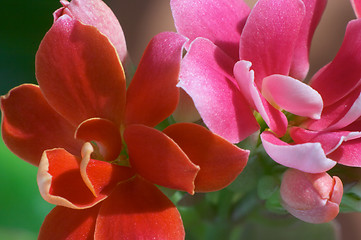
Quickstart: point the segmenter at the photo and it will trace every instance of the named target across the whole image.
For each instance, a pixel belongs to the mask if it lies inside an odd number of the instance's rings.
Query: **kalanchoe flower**
[[[269,127],[279,136],[284,135],[288,126],[286,116],[279,110],[284,109],[292,113],[317,119],[321,115],[322,105],[322,100],[319,94],[309,86],[300,81],[306,76],[308,69],[308,54],[312,36],[326,4],[326,0],[295,0],[289,1],[279,0],[275,1],[265,0],[259,0],[251,11],[244,2],[237,0],[233,0],[226,3],[215,0],[206,3],[202,1],[172,0],[171,5],[177,31],[192,40],[187,54],[182,62],[179,85],[191,96],[206,125],[214,132],[233,142],[239,142],[260,128],[253,114],[253,110],[258,111]]]
[[[201,126],[189,123],[173,124],[162,131],[152,128],[171,115],[178,103],[179,91],[177,87],[181,56],[185,38],[175,33],[161,33],[153,38],[146,49],[129,87],[126,91],[125,76],[120,59],[122,53],[109,35],[116,32],[101,32],[104,26],[97,21],[98,17],[105,23],[114,23],[113,16],[102,2],[93,0],[88,7],[86,1],[63,2],[64,8],[56,12],[54,24],[42,40],[36,56],[36,74],[39,85],[25,84],[15,88],[6,96],[1,98],[2,122],[2,134],[5,144],[19,157],[38,167],[38,183],[40,191],[45,200],[57,205],[46,218],[40,230],[39,239],[133,239],[138,238],[153,239],[184,239],[184,231],[179,213],[174,205],[154,184],[192,193],[218,190],[230,184],[244,167],[250,151],[240,149]]]
[[[343,192],[343,186],[341,181],[337,176],[331,177],[326,173],[310,174],[294,169],[290,169],[285,172],[283,177],[280,191],[283,205],[292,215],[304,221],[312,223],[321,223],[328,222],[335,218],[339,211],[339,204],[340,204]]]

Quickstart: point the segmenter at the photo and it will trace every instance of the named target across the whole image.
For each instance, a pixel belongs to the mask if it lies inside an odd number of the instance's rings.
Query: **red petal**
[[[144,124],[148,126],[155,126],[171,114],[175,109],[177,105],[179,96],[179,91],[176,85],[178,81],[178,77],[183,46],[186,40],[183,36],[174,33],[164,32],[154,37],[149,44],[145,51],[137,70],[127,91],[126,120],[126,124]]]
[[[185,235],[181,218],[179,213],[176,208],[168,198],[158,189],[153,185],[137,177],[136,179],[119,185],[107,200],[103,202],[98,217],[95,232],[95,238],[99,240],[117,239],[121,240],[132,239],[170,239],[175,240],[180,239],[184,239]]]
[[[249,151],[241,149],[232,144],[219,136],[214,134],[202,126],[190,123],[181,123],[177,124],[173,124],[163,131],[176,142],[188,156],[192,162],[200,166],[200,170],[195,181],[196,191],[201,192],[215,191],[223,188],[230,184],[241,172],[247,163]]]
[[[98,213],[100,204],[88,209],[80,210],[72,209],[59,206],[55,207],[46,217],[40,229],[38,240],[46,240],[50,239],[55,240],[70,240],[74,239],[81,240],[90,240],[94,239],[94,233],[96,220]]]
[[[2,136],[5,143],[11,151],[24,160],[34,165],[38,165],[40,161],[43,152],[47,149],[58,147],[63,148],[72,153],[80,152],[82,141],[75,140],[73,136],[75,128],[56,112],[49,105],[44,98],[38,86],[29,84],[25,84],[11,90],[8,95],[1,97],[2,123]]]
[[[199,170],[199,167],[193,164],[179,146],[171,139],[163,133],[155,129],[141,125],[131,125],[126,127],[124,134],[124,138],[127,143],[130,163],[133,169],[140,175],[151,182],[167,187],[186,191],[193,194],[194,190],[194,180]]]
[[[112,161],[116,159],[119,155],[121,151],[122,147],[122,141],[119,128],[112,122],[108,120],[99,118],[93,118],[85,121],[81,123],[76,131],[75,136],[76,138],[81,139],[87,142],[94,141],[98,144],[99,150],[101,154],[105,161]]]
[[[114,46],[110,43],[108,38],[102,34],[94,27],[83,24],[65,15],[57,20],[42,41],[36,56],[36,73],[39,84],[44,94],[50,105],[54,107],[57,111],[76,126],[86,119],[94,117],[99,117],[108,119],[118,124],[121,122],[123,116],[125,101],[125,79],[123,70]]]

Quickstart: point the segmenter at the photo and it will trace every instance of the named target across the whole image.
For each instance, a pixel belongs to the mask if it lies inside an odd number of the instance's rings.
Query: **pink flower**
[[[343,186],[341,180],[337,177],[332,178],[326,173],[311,174],[302,172],[295,169],[289,169],[284,174],[281,186],[281,197],[284,208],[294,216],[304,221],[312,223],[321,223],[328,222],[335,218],[339,211],[339,204],[340,204],[343,192]]]
[[[322,105],[322,100],[319,94],[310,87],[297,79],[303,80],[308,70],[308,55],[311,39],[326,4],[326,0],[296,0],[288,1],[280,0],[274,1],[260,0],[251,11],[244,2],[237,0],[230,0],[225,3],[216,0],[208,1],[171,0],[171,5],[177,31],[190,39],[187,54],[182,62],[179,85],[192,97],[194,103],[206,125],[214,132],[233,142],[239,142],[259,129],[259,125],[253,115],[253,110],[257,111],[272,130],[279,136],[284,135],[287,129],[287,120],[285,115],[279,110],[283,109],[292,113],[317,119],[321,115]]]
[[[146,49],[130,86],[126,90],[125,77],[120,59],[126,55],[121,29],[110,9],[98,0],[62,2],[65,7],[55,12],[55,22],[42,41],[36,56],[36,74],[39,85],[25,84],[15,88],[6,96],[1,98],[2,122],[2,135],[5,143],[17,156],[38,167],[38,183],[41,194],[45,200],[57,205],[47,216],[40,230],[39,239],[110,239],[156,238],[161,239],[184,239],[184,231],[179,212],[173,204],[154,184],[192,193],[218,190],[230,184],[244,167],[248,159],[249,151],[242,150],[199,125],[188,123],[173,124],[162,131],[153,128],[173,113],[178,103],[179,91],[177,84],[181,58],[185,38],[175,33],[161,33],[153,38]]]

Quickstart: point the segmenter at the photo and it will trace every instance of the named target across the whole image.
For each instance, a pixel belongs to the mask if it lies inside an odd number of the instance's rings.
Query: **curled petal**
[[[343,142],[337,149],[328,155],[328,157],[336,161],[340,164],[353,167],[361,167],[361,161],[360,157],[361,153],[361,138],[356,138],[358,139],[354,139],[347,141]]]
[[[67,15],[62,15],[53,25],[42,41],[36,56],[36,74],[41,90],[51,106],[75,126],[87,119],[94,117],[99,117],[108,119],[119,125],[123,118],[125,102],[125,78],[123,69],[113,45],[109,41],[107,37],[99,32],[95,27],[85,25],[71,18]]]
[[[312,223],[322,223],[331,221],[336,217],[339,211],[339,204],[340,204],[343,192],[343,186],[341,180],[335,176],[332,178],[326,172],[315,174],[306,173],[293,169],[288,169],[283,176],[281,187],[281,197],[283,202],[283,206],[294,216],[304,221]]]
[[[294,51],[299,34],[301,25],[305,15],[305,6],[301,0],[281,0],[277,1],[259,0],[254,7],[249,16],[243,30],[240,41],[240,59],[250,61],[255,72],[255,81],[258,87],[261,87],[262,79],[267,76],[274,74],[288,75],[293,59]]]
[[[320,143],[306,143],[302,144],[290,145],[278,139],[275,135],[270,132],[263,132],[261,135],[261,139],[265,150],[270,157],[275,161],[284,166],[297,169],[305,172],[312,173],[317,173],[324,172],[330,169],[335,166],[336,162],[326,157],[324,152]]]
[[[361,14],[361,1],[359,0],[350,0],[354,11],[356,15],[357,18],[360,18]]]
[[[163,131],[176,142],[187,155],[192,162],[200,166],[200,169],[195,180],[195,191],[202,192],[217,191],[227,186],[241,173],[247,162],[249,154],[249,151],[241,149],[232,144],[219,136],[214,134],[202,126],[190,123],[181,123],[177,124],[173,124]]]
[[[153,127],[172,114],[177,105],[179,96],[179,91],[176,86],[178,79],[183,46],[186,40],[183,36],[169,32],[164,32],[155,36],[151,41],[146,49],[135,74],[127,91],[126,118],[125,117],[126,124],[144,124]]]
[[[55,240],[74,239],[93,239],[96,221],[98,215],[100,204],[99,204],[91,208],[79,210],[77,209],[73,209],[60,206],[56,206],[46,217],[40,229],[38,240],[46,240],[51,239]]]
[[[267,124],[278,136],[282,136],[286,133],[287,127],[288,122],[286,116],[279,110],[273,107],[261,94],[254,81],[254,71],[250,69],[251,63],[243,60],[236,63],[234,67],[234,74],[241,92],[246,96],[250,104],[262,117]]]
[[[80,171],[80,163],[81,159],[67,152],[63,149],[54,149],[45,151],[41,160],[37,176],[37,179],[40,192],[43,198],[50,203],[76,209],[88,208],[93,206],[107,197],[107,194],[99,194],[96,198],[91,191],[86,185],[83,180]]]
[[[73,135],[76,129],[53,109],[49,105],[43,96],[38,86],[30,84],[25,84],[11,90],[8,95],[1,97],[2,125],[2,138],[9,149],[22,159],[34,165],[38,165],[40,161],[42,154],[46,149],[50,149],[55,147],[64,148],[68,151],[74,154],[80,152],[83,141],[74,139]]]
[[[234,59],[238,58],[239,39],[246,19],[251,9],[242,1],[236,0],[224,0],[221,2],[217,0],[200,0],[196,1],[192,0],[172,0],[170,1],[173,16],[177,32],[189,38],[190,42],[199,37],[207,38],[218,46],[230,56]]]
[[[179,86],[185,90],[192,98],[204,122],[211,131],[234,143],[239,142],[259,129],[259,126],[253,115],[252,111],[248,105],[247,101],[241,94],[233,77],[233,71],[234,61],[219,48],[207,39],[201,38],[197,38],[191,45],[189,51],[183,60],[181,69]]]
[[[123,240],[130,239],[170,239],[179,240],[184,239],[185,234],[180,214],[173,204],[158,188],[146,181],[139,178],[134,178],[136,179],[119,184],[113,193],[102,204],[97,221],[95,232],[95,239],[106,240],[110,238]]]
[[[323,104],[321,96],[316,91],[306,84],[298,80],[291,77],[276,74],[267,77],[263,79],[262,89],[262,93],[269,102],[274,102],[279,106],[287,111],[297,115],[302,116],[309,117],[315,119],[320,119],[321,113],[323,108]]]
[[[54,14],[55,22],[62,14],[66,14],[83,23],[89,25],[94,26],[101,32],[108,37],[117,50],[120,60],[124,63],[127,53],[126,43],[123,31],[116,17],[112,11],[103,1],[99,0],[71,0],[70,3],[64,0],[61,1],[64,7],[58,10],[58,13]]]
[[[75,133],[75,138],[83,140],[87,142],[94,141],[97,143],[97,147],[99,147],[99,151],[101,155],[101,160],[112,161],[116,159],[119,155],[121,151],[122,147],[122,141],[119,128],[112,122],[108,120],[99,118],[93,118],[85,121],[80,124],[77,129]]]
[[[175,142],[163,133],[155,129],[142,125],[128,125],[124,132],[124,138],[128,148],[130,165],[136,172],[147,180],[163,186],[189,192],[190,194],[194,194],[194,180],[199,170],[199,167],[191,162],[187,156]]]

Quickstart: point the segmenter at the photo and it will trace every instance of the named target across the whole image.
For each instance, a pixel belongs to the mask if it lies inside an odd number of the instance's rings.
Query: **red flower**
[[[228,185],[243,170],[250,152],[240,149],[201,126],[189,123],[174,124],[162,131],[153,128],[173,113],[178,103],[179,91],[177,85],[181,56],[185,38],[175,33],[161,33],[153,38],[147,48],[131,83],[127,90],[123,68],[114,43],[108,33],[77,16],[96,16],[98,11],[111,12],[101,1],[88,1],[92,7],[79,7],[80,11],[86,11],[87,14],[73,14],[70,7],[59,10],[54,14],[55,22],[42,41],[36,56],[36,73],[39,86],[25,84],[11,90],[9,94],[1,99],[1,107],[3,115],[2,134],[4,141],[13,152],[26,161],[39,167],[38,182],[41,194],[49,202],[57,205],[46,218],[40,231],[38,239],[184,239],[184,231],[179,212],[173,204],[154,184],[188,192],[192,194],[196,191],[205,192],[218,190]],[[85,4],[81,1],[74,1],[70,5]]]

